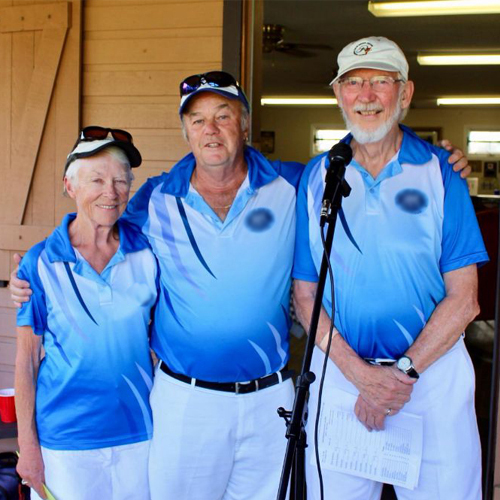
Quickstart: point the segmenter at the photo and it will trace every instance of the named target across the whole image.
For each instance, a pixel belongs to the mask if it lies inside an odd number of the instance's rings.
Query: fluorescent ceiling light
[[[500,65],[500,53],[490,54],[417,54],[417,62],[421,65],[496,65]]]
[[[439,98],[437,100],[437,105],[500,105],[500,97],[461,97]]]
[[[424,1],[386,2],[379,2],[369,1],[368,6],[368,10],[374,15],[378,17],[396,17],[419,16],[453,15],[484,14],[496,14],[500,13],[500,2],[497,0],[428,0]]]
[[[278,98],[266,97],[261,99],[261,105],[266,106],[285,105],[311,105],[315,106],[320,105],[326,105],[331,106],[337,104],[337,100],[333,98]]]

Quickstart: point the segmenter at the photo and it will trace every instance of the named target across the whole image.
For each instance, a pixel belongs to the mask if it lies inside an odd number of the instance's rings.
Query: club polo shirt
[[[148,180],[129,203],[125,217],[144,232],[161,266],[161,292],[152,337],[152,346],[157,354],[173,371],[203,380],[225,382],[246,381],[280,370],[288,360],[290,320],[288,310],[295,232],[296,185],[303,169],[301,164],[271,163],[253,148],[247,147],[245,153],[248,173],[235,198],[226,219],[222,221],[189,183],[196,162],[192,154],[187,155],[168,173]]]
[[[362,357],[384,357],[397,358],[408,349],[423,328],[437,305],[445,296],[443,274],[471,264],[480,263],[488,260],[466,184],[447,162],[449,154],[423,141],[407,128],[402,126],[404,134],[401,148],[375,179],[354,160],[347,167],[345,177],[352,189],[350,196],[344,198],[337,222],[331,255],[335,285],[335,325],[352,348]],[[310,162],[306,168],[299,189],[296,252],[293,277],[307,281],[317,282],[323,252],[319,224],[319,217],[326,172],[326,155],[321,155]],[[327,281],[322,304],[331,316],[332,302],[331,291]],[[352,137],[344,139],[349,143]]]
[[[152,370],[148,338],[151,313],[157,299],[157,262],[144,237],[125,222],[119,221],[120,246],[101,274],[97,273],[71,245],[68,236],[68,225],[76,216],[70,213],[46,240],[37,244],[23,257],[18,276],[30,282],[33,293],[31,300],[23,305],[17,316],[17,326],[31,326],[35,334],[42,335],[45,356],[41,362],[36,385],[36,424],[40,443],[43,447],[59,450],[85,450],[127,444],[147,440],[152,436],[152,418],[149,406],[149,394],[152,384]]]

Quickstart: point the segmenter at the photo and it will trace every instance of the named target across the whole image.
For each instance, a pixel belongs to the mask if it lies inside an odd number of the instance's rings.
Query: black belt
[[[172,377],[183,382],[199,387],[218,391],[231,392],[237,394],[247,394],[273,386],[292,377],[294,370],[288,370],[286,366],[280,371],[261,378],[252,380],[247,382],[224,383],[205,381],[189,377],[172,371],[163,361],[159,361],[159,367],[163,372]]]

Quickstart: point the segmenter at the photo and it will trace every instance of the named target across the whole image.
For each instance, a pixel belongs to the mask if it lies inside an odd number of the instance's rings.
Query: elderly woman
[[[18,312],[17,325],[18,341],[15,378],[20,454],[18,470],[25,483],[32,487],[32,499],[46,498],[43,482],[58,500],[104,500],[149,499],[147,466],[152,424],[148,399],[152,381],[152,368],[148,339],[150,319],[157,297],[157,264],[144,238],[119,219],[127,204],[133,177],[130,168],[140,166],[141,157],[128,132],[87,126],[82,132],[66,163],[64,179],[65,192],[76,202],[76,214],[69,214],[48,238],[34,246],[23,259],[18,275],[32,284],[33,296]]]

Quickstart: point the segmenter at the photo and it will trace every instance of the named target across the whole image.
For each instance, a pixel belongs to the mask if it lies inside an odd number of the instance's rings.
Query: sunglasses
[[[207,85],[216,88],[234,86],[240,89],[240,86],[233,76],[228,73],[221,71],[213,71],[205,73],[193,75],[183,80],[180,85],[180,97],[186,96],[196,91],[202,86]]]
[[[132,135],[128,132],[124,130],[118,129],[107,128],[98,126],[89,126],[84,128],[81,132],[79,137],[73,149],[82,141],[86,141],[103,140],[107,138],[110,133],[113,139],[125,142],[133,143]]]
[[[88,126],[83,129],[72,149],[73,152],[81,142],[88,142],[107,139],[110,134],[114,140],[133,144],[133,139],[131,134],[125,130],[108,128],[97,126]],[[70,153],[67,158],[67,161],[64,170],[65,173],[71,163],[78,158],[88,156],[81,153]]]

